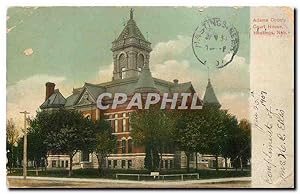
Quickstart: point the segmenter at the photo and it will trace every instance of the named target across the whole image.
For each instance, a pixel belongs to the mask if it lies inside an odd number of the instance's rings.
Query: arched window
[[[128,153],[132,153],[133,143],[132,139],[128,139]]]
[[[139,68],[144,67],[144,56],[141,54],[139,54],[137,58],[137,67]]]
[[[121,142],[122,146],[122,153],[126,153],[126,140],[124,138]]]
[[[119,67],[121,79],[125,78],[125,74],[127,66],[127,59],[124,53],[122,53],[119,57]]]
[[[91,120],[91,114],[86,114],[85,117],[86,118],[90,120]]]

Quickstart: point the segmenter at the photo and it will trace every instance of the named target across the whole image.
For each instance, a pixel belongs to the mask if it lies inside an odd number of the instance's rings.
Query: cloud
[[[229,112],[230,113],[236,116],[237,116],[238,119],[240,119],[244,118],[249,119],[249,110],[248,99],[248,95],[242,92],[238,92],[234,93],[225,93],[222,95],[218,97],[220,102],[222,105],[222,109],[227,109]]]
[[[109,64],[111,65],[104,67],[106,68],[100,68],[98,72],[98,80],[101,82],[105,82],[110,81],[112,80],[113,72],[113,63]]]
[[[219,88],[221,93],[228,92],[235,92],[246,91],[248,92],[250,85],[250,81],[249,64],[247,64],[245,58],[240,56],[235,55],[232,62],[226,66],[220,69],[214,70],[211,74],[211,79],[215,85]]]
[[[161,63],[156,64],[151,67],[151,70],[153,77],[161,78],[162,79],[171,81],[171,80],[175,79],[175,78],[180,80],[181,81],[189,81],[190,67],[190,65],[188,61],[186,60],[179,61],[172,59],[173,60],[168,60]],[[175,71],[178,70],[180,71]]]
[[[170,81],[177,78],[181,82],[186,82],[191,81],[191,77],[197,78],[204,73],[202,72],[197,72],[197,74],[194,74],[189,61],[184,59],[178,60],[184,51],[190,46],[191,42],[191,38],[186,36],[179,35],[173,40],[169,40],[165,42],[160,42],[155,45],[151,53],[150,60],[150,64],[152,75],[155,77]]]
[[[160,63],[166,60],[167,59],[171,59],[178,56],[180,54],[191,44],[191,38],[186,36],[178,35],[176,40],[170,40],[166,42],[160,42],[155,45],[150,55],[150,65],[153,64]]]
[[[19,81],[13,85],[7,86],[7,119],[12,118],[16,121],[17,127],[21,128],[23,125],[23,118],[18,112],[26,110],[30,112],[30,117],[35,116],[35,114],[40,105],[44,102],[45,98],[45,83],[49,81],[56,83],[56,84],[62,93],[66,92],[66,91],[70,92],[73,87],[68,87],[64,82],[66,77],[58,76],[53,76],[42,74],[40,75],[35,75]],[[64,87],[60,86],[64,85]]]
[[[208,74],[203,68],[193,66],[188,59],[182,59],[178,60],[179,56],[190,46],[190,38],[181,36],[177,36],[177,39],[165,42],[161,42],[154,46],[153,53],[150,59],[151,69],[153,77],[154,77],[170,81],[177,79],[181,82],[186,82],[191,81],[195,89],[200,96],[203,97],[206,89]],[[224,109],[229,109],[229,112],[237,116],[239,119],[244,118],[248,118],[248,106],[249,80],[250,82],[249,73],[249,64],[246,63],[246,58],[239,56],[235,56],[232,62],[223,68],[219,69],[211,70],[210,74],[210,78],[217,96]],[[226,58],[230,57],[229,55],[224,57]]]
[[[33,49],[32,48],[28,48],[26,49],[25,49],[23,53],[24,53],[25,56],[31,56],[33,53]]]

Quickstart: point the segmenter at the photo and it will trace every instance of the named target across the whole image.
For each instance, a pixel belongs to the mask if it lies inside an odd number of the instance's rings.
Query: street
[[[124,180],[94,179],[90,179],[90,181],[86,179],[79,179],[57,178],[53,178],[47,179],[47,177],[44,177],[39,180],[35,178],[36,179],[30,179],[24,180],[20,177],[7,177],[7,184],[9,188],[247,188],[251,187],[251,182],[249,178],[231,179],[223,179],[220,181],[216,179],[210,180],[204,180],[182,181],[164,181],[166,182],[158,181],[128,181]]]

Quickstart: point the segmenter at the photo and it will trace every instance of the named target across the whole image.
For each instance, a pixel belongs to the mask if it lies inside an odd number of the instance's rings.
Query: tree
[[[28,143],[28,159],[29,159],[35,162],[34,163],[36,170],[36,175],[38,175],[38,168],[44,165],[46,170],[46,166],[45,162],[47,158],[47,146],[45,142],[46,136],[45,130],[44,132],[43,129],[39,127],[37,120],[31,120],[29,129],[27,133]]]
[[[226,161],[227,166],[227,157],[232,155],[231,151],[233,146],[232,141],[234,140],[235,134],[238,129],[237,123],[238,123],[236,118],[228,113],[226,110],[221,110],[215,106],[206,106],[199,110],[192,110],[186,111],[182,113],[180,118],[177,123],[176,131],[174,139],[176,139],[178,147],[182,150],[186,152],[187,158],[188,168],[189,166],[189,155],[194,152],[204,154],[211,154],[215,156],[215,162],[216,170],[218,170],[218,160],[219,156],[223,156]]]
[[[38,112],[36,117],[33,122],[36,122],[36,126],[40,128],[45,136],[42,136],[45,138],[43,142],[45,143],[49,152],[60,153],[64,153],[68,155],[70,159],[69,176],[72,176],[73,157],[79,150],[83,150],[92,151],[95,139],[94,135],[94,131],[93,124],[89,119],[83,117],[83,116],[80,112],[71,110],[60,109],[56,111],[44,111]]]
[[[221,156],[225,158],[225,162],[227,166],[227,156],[228,156],[232,146],[230,142],[231,142],[234,136],[235,129],[237,128],[237,121],[236,117],[229,114],[227,110],[222,110],[217,107],[213,106],[205,106],[202,111],[203,111],[204,120],[206,121],[207,141],[207,145],[209,145],[208,149],[208,153],[214,155],[216,163],[215,162],[216,169],[217,171],[219,167],[218,160],[219,156]]]
[[[137,144],[145,146],[146,157],[145,158],[145,167],[150,170],[155,170],[160,169],[161,164],[162,160],[162,155],[168,145],[172,144],[171,132],[176,124],[175,120],[169,110],[160,110],[158,106],[153,106],[148,109],[137,110],[131,114],[130,118],[130,122],[132,127],[132,131],[131,133],[134,140]]]
[[[239,153],[240,165],[242,172],[243,170],[243,164],[247,163],[247,162],[251,157],[251,126],[250,122],[246,119],[242,119],[239,123],[239,131],[240,129],[239,137],[238,137],[240,141],[238,141],[239,145],[238,144],[240,152]]]
[[[9,119],[8,121],[7,119],[6,130],[6,146],[7,152],[8,164],[10,171],[16,164],[16,160],[17,156],[15,152],[16,148],[16,145],[18,141],[19,136],[19,132],[16,127],[15,122],[12,120],[14,119]]]
[[[10,120],[7,120],[6,132],[7,140],[10,144],[15,145],[13,144],[17,143],[19,136],[19,132],[16,127],[15,125],[15,121],[14,123],[13,119],[8,119]]]
[[[108,121],[101,119],[102,120],[97,120],[94,124],[96,135],[96,137],[94,151],[96,154],[98,162],[98,167],[99,173],[101,173],[102,165],[104,159],[108,157],[110,153],[112,153],[116,148],[116,138],[113,134],[112,136],[112,129],[110,124]]]
[[[173,134],[173,138],[175,141],[179,149],[184,151],[186,155],[187,159],[187,171],[189,171],[190,155],[193,153],[202,153],[200,154],[208,153],[209,144],[207,142],[209,133],[209,128],[204,116],[205,113],[201,110],[191,110],[187,111],[183,111],[180,113],[180,117],[178,117],[178,119],[176,127]]]

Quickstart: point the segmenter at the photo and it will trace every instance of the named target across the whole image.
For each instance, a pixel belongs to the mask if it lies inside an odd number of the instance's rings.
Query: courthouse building
[[[139,29],[133,17],[133,11],[131,10],[129,20],[117,39],[112,42],[113,65],[112,80],[108,82],[92,84],[93,83],[85,83],[82,87],[74,89],[70,96],[65,97],[55,88],[55,84],[50,82],[46,83],[46,95],[45,102],[39,107],[43,110],[54,110],[59,108],[74,109],[80,111],[84,116],[94,120],[102,118],[107,119],[111,124],[113,131],[111,133],[117,137],[118,145],[116,153],[110,154],[103,165],[108,168],[122,168],[143,169],[144,165],[145,151],[143,147],[135,145],[130,133],[131,127],[129,120],[130,113],[135,110],[126,110],[127,103],[114,109],[101,110],[97,108],[96,103],[98,96],[104,92],[111,93],[126,93],[129,98],[136,92],[143,93],[152,92],[156,92],[160,94],[167,93],[171,95],[174,93],[196,93],[191,82],[180,83],[175,77],[173,82],[152,77],[149,65],[151,47],[151,43],[147,41]],[[186,168],[186,159],[184,153],[179,151],[175,152],[163,154],[162,168]],[[73,162],[74,168],[94,168],[98,167],[97,159],[95,154],[82,151],[74,156]],[[67,155],[61,154],[50,154],[48,158],[48,168],[65,168],[69,167],[69,159]],[[204,98],[200,103],[208,103],[219,104],[209,80]],[[214,158],[209,156],[198,156],[198,165],[203,168],[212,166]],[[110,104],[113,99],[105,99],[105,104]],[[220,160],[219,164],[223,165]]]

